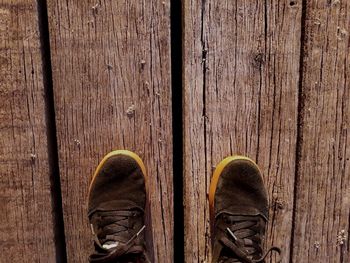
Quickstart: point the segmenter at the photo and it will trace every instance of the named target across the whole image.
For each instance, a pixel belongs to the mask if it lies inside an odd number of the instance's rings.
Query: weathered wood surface
[[[350,144],[350,83],[349,79],[350,73],[350,5],[349,1],[314,1],[307,1],[306,13],[302,89],[303,93],[301,133],[300,152],[296,198],[296,209],[293,258],[293,262],[350,262],[349,246],[350,194]]]
[[[106,153],[114,149],[129,149],[139,154],[146,164],[149,177],[150,200],[152,216],[154,251],[155,262],[171,262],[173,255],[173,229],[172,158],[171,106],[170,71],[170,1],[71,1],[57,1],[49,0],[48,5],[55,104],[57,127],[65,230],[68,262],[85,262],[92,249],[91,235],[88,224],[86,209],[88,185],[93,172],[99,161]]]
[[[11,1],[3,0],[0,4],[0,118],[0,245],[0,262],[54,262],[56,257],[51,197],[50,168],[48,146],[46,117],[43,77],[42,60],[40,48],[37,2],[30,0]]]
[[[267,234],[267,246],[273,244],[281,247],[284,252],[284,262],[289,262],[291,240],[297,128],[298,90],[301,23],[301,3],[291,4],[287,1],[200,1],[184,0],[184,143],[185,241],[185,262],[211,262],[209,214],[207,195],[213,169],[222,158],[234,154],[245,154],[256,160],[262,169],[270,200],[270,222]]]

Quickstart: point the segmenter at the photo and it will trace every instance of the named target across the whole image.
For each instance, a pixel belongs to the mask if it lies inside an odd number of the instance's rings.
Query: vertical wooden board
[[[183,9],[184,17],[184,148],[185,236],[185,252],[186,262],[210,262],[211,253],[210,238],[209,211],[207,197],[211,176],[216,164],[226,156],[236,154],[245,154],[256,160],[262,169],[270,200],[270,222],[267,234],[267,246],[273,245],[281,246],[284,252],[284,263],[289,261],[293,205],[297,124],[298,92],[301,21],[301,3],[297,1],[214,1],[210,0],[198,1],[185,0]]]
[[[56,258],[54,234],[53,211],[51,200],[50,168],[49,159],[46,118],[42,63],[37,5],[36,1],[26,0],[16,1],[2,0],[0,4],[0,123],[0,242],[0,262],[54,262]]]
[[[350,84],[349,80],[350,72],[350,41],[349,37],[350,19],[350,3],[346,1],[338,1],[315,0],[307,1],[303,69],[303,109],[301,113],[303,118],[301,129],[302,140],[300,154],[299,177],[296,195],[297,199],[295,221],[293,262],[350,262],[349,247],[350,191],[350,151],[349,147],[350,137]]]
[[[150,201],[153,227],[150,236],[153,235],[155,262],[171,262],[173,255],[173,230],[172,155],[170,64],[170,1],[114,1],[110,0],[100,1],[53,1],[49,0],[48,4],[55,104],[57,125],[63,207],[68,258],[68,262],[86,262],[88,256],[92,251],[92,236],[89,229],[87,215],[87,191],[90,178],[100,159],[108,152],[114,149],[129,149],[139,154],[146,164],[149,177]],[[148,249],[152,252],[153,248],[149,245]]]

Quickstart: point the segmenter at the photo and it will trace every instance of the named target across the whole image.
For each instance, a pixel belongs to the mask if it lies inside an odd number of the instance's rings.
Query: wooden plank
[[[212,172],[216,164],[224,157],[234,154],[245,154],[256,160],[262,169],[270,200],[270,222],[267,234],[267,246],[274,245],[281,246],[284,251],[284,262],[289,262],[293,204],[297,123],[299,63],[302,7],[299,2],[277,1],[216,1],[210,0],[200,1],[184,0],[184,145],[185,159],[184,163],[185,221],[185,252],[186,262],[211,262],[209,212],[207,197]]]
[[[0,131],[0,226],[1,262],[54,262],[56,259],[53,216],[53,208],[51,198],[50,168],[47,131],[45,93],[43,81],[43,74],[38,17],[37,2],[32,0],[21,0],[17,1],[3,0],[0,4]]]
[[[349,246],[350,194],[350,150],[349,146],[350,138],[350,84],[349,80],[350,72],[350,41],[349,37],[350,19],[350,3],[346,1],[339,1],[313,0],[306,3],[306,16],[303,73],[303,97],[302,124],[301,128],[302,138],[300,153],[300,164],[298,170],[299,177],[296,195],[297,196],[295,221],[293,262],[350,262]]]
[[[122,148],[134,151],[142,157],[147,167],[150,180],[150,199],[153,229],[149,236],[153,235],[155,262],[170,262],[173,256],[173,229],[172,158],[170,68],[170,1],[95,1],[57,1],[49,0],[48,4],[53,72],[54,89],[63,203],[68,262],[86,262],[87,257],[92,250],[91,234],[89,229],[86,211],[88,184],[94,170],[100,159],[109,151]],[[153,250],[150,244],[149,251]]]

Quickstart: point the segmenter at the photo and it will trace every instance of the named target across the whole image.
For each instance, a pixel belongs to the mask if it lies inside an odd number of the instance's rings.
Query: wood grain
[[[291,4],[287,1],[215,1],[209,0],[199,1],[185,0],[183,9],[184,17],[184,151],[185,233],[185,254],[186,262],[211,262],[209,215],[207,196],[212,172],[218,162],[226,156],[234,154],[245,154],[256,160],[262,169],[266,186],[270,197],[270,222],[267,234],[267,246],[273,245],[281,246],[284,252],[284,262],[289,262],[290,244],[291,240],[297,128],[298,90],[301,25],[301,3]]]
[[[31,0],[22,0],[18,1],[2,0],[0,4],[0,123],[0,252],[0,262],[55,262],[56,257],[54,232],[53,211],[51,200],[50,167],[47,131],[45,94],[41,53],[37,3]]]
[[[88,184],[93,172],[99,161],[106,153],[114,149],[129,149],[139,154],[146,164],[149,177],[150,201],[153,227],[149,236],[153,236],[154,246],[148,244],[150,252],[154,251],[155,262],[171,262],[173,255],[173,234],[172,151],[170,65],[170,1],[114,1],[110,0],[100,1],[57,1],[49,0],[48,4],[55,103],[64,215],[68,262],[85,262],[92,249],[92,237],[89,229],[86,209]]]
[[[307,1],[306,12],[302,89],[303,93],[302,124],[301,129],[302,139],[300,149],[300,161],[298,171],[298,180],[296,196],[296,208],[294,240],[293,262],[350,262],[349,246],[350,196],[350,150],[349,146],[350,138],[350,84],[349,80],[350,72],[350,41],[349,37],[350,21],[350,3],[346,1],[339,1],[314,0]]]

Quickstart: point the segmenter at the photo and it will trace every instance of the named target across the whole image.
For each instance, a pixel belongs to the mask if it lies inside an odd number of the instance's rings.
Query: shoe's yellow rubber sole
[[[91,188],[93,184],[96,177],[107,160],[112,157],[118,155],[124,155],[130,157],[135,160],[140,167],[142,171],[143,175],[145,179],[145,183],[146,191],[147,193],[147,183],[146,168],[142,160],[136,153],[126,150],[115,150],[104,156],[104,157],[99,164],[96,169],[93,176],[89,186],[89,190],[88,192],[90,195]]]
[[[235,155],[233,156],[229,156],[224,159],[217,165],[212,177],[209,190],[209,199],[210,213],[212,218],[214,215],[214,200],[218,181],[222,172],[227,165],[233,161],[241,160],[245,160],[251,162],[259,171],[261,175],[261,171],[259,167],[253,160],[248,157],[239,155]]]

